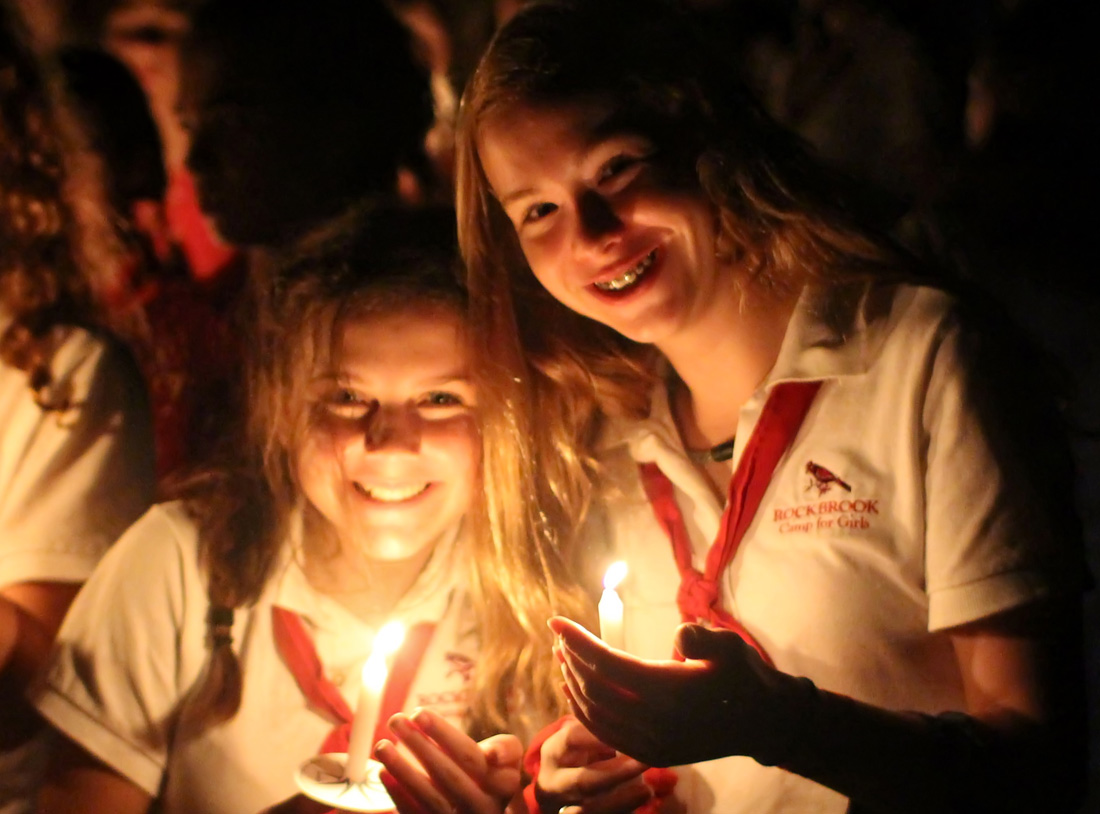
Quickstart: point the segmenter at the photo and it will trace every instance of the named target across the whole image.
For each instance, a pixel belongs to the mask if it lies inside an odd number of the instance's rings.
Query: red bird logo
[[[824,495],[834,484],[846,491],[851,492],[852,490],[851,486],[827,468],[808,460],[806,467],[806,472],[812,477],[813,481],[810,485],[811,488],[816,486],[819,496]]]
[[[461,653],[451,651],[444,654],[444,658],[447,668],[445,677],[449,677],[456,674],[460,675],[464,684],[470,682],[475,663],[473,659]]]

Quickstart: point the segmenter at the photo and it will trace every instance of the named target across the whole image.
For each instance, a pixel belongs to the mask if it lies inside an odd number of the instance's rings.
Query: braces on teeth
[[[637,281],[652,264],[655,259],[655,250],[644,258],[634,267],[628,270],[621,276],[605,282],[598,282],[594,284],[598,289],[608,291],[620,291],[630,286]]]

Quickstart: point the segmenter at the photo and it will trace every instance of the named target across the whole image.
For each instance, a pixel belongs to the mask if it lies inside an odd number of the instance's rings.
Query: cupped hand
[[[676,636],[676,647],[686,660],[643,660],[608,647],[582,627],[559,616],[549,622],[558,639],[555,648],[562,666],[566,692],[576,717],[601,741],[652,766],[683,765],[731,755],[748,755],[768,764],[780,762],[805,714],[813,686],[771,668],[735,632],[709,629],[699,625],[681,625]]]
[[[626,814],[632,812],[652,797],[652,792],[641,777],[647,766],[606,745],[576,720],[569,720],[543,743],[540,754],[541,760],[536,785],[536,797],[543,812],[558,812],[564,807],[580,806],[585,814]]]
[[[438,715],[427,710],[418,710],[410,716],[398,714],[390,718],[389,725],[401,747],[384,739],[376,745],[374,755],[385,767],[382,778],[400,814],[500,814],[520,791],[523,748],[519,740],[511,735],[499,735],[477,742]]]

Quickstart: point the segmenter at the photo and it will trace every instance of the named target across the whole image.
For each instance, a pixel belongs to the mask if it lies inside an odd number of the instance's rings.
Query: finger
[[[734,631],[724,630],[712,630],[704,626],[695,624],[683,624],[678,627],[674,639],[674,646],[686,659],[715,661],[725,665],[742,664],[749,660],[759,657],[755,650]]]
[[[525,752],[522,743],[516,736],[503,734],[491,737],[479,743],[488,765],[488,770],[482,785],[485,792],[499,799],[510,799],[519,789],[522,777],[522,759]]]
[[[615,750],[602,741],[578,721],[574,720],[562,727],[567,751],[573,751],[584,754],[589,762],[593,760],[606,759],[614,756]]]
[[[617,650],[610,649],[601,641],[579,626],[571,623],[563,628],[557,644],[562,659],[573,670],[600,677],[609,684],[624,687],[644,687],[647,675],[655,665],[665,665],[667,661],[647,661]]]
[[[639,707],[636,699],[629,698],[607,688],[598,681],[592,681],[586,684],[574,673],[566,668],[562,670],[568,695],[582,712],[585,720],[599,722],[599,728],[592,731],[611,745],[618,747],[626,737],[646,719],[645,710]],[[607,742],[603,735],[608,732],[615,733],[616,740]]]
[[[497,800],[505,803],[514,796],[520,789],[522,781],[522,770],[518,767],[509,767],[505,768],[491,769],[484,782],[483,787],[484,792]]]
[[[490,769],[521,765],[524,754],[524,749],[521,741],[516,736],[507,734],[494,735],[482,741],[478,744]]]
[[[582,808],[584,814],[629,814],[650,800],[653,795],[653,791],[640,776],[629,781],[620,784],[603,793],[585,799]]]
[[[383,769],[379,775],[381,781],[394,804],[395,809],[401,814],[425,814],[424,810],[387,769]]]
[[[543,743],[540,752],[542,765],[551,768],[571,768],[583,766],[595,761],[612,757],[616,754],[615,750],[602,742],[571,717],[569,721]]]
[[[573,799],[582,798],[586,800],[590,797],[603,794],[620,785],[640,777],[647,767],[634,759],[620,754],[613,758],[577,768],[560,770],[552,782],[556,789],[548,789]]]
[[[487,760],[479,745],[463,731],[459,729],[442,717],[426,709],[416,709],[410,719],[416,727],[439,746],[468,775],[478,780],[484,777],[488,770]]]
[[[482,788],[481,784],[487,771],[487,764],[476,744],[467,735],[462,735],[469,743],[469,748],[477,752],[477,763],[480,767],[481,776],[474,778],[465,769],[475,761],[467,760],[466,766],[459,764],[416,726],[402,715],[394,715],[390,722],[393,732],[401,739],[401,743],[413,754],[430,778],[427,783],[437,791],[435,795],[430,795],[424,798],[433,801],[438,798],[440,792],[451,802],[456,803],[464,809],[475,811],[493,810],[494,801]],[[452,806],[445,804],[443,811],[449,811]],[[436,722],[442,722],[437,715]]]
[[[566,654],[564,663],[560,666],[563,676],[574,681],[586,698],[597,704],[616,707],[625,713],[636,708],[640,698],[639,694],[630,688],[610,681],[606,675],[584,663],[576,660],[572,654]]]
[[[653,733],[632,721],[620,721],[616,724],[605,724],[600,717],[590,718],[566,687],[565,693],[575,716],[581,724],[602,742],[642,761],[646,760],[647,755],[654,754],[653,749],[655,742]]]
[[[418,808],[430,814],[449,814],[452,808],[449,802],[420,767],[400,752],[395,745],[386,740],[381,740],[375,746],[374,757],[381,762],[406,798],[414,802]]]

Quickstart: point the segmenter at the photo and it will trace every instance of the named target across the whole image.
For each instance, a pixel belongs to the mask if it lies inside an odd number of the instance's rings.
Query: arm
[[[65,739],[55,755],[45,782],[40,790],[36,809],[39,814],[147,814],[153,799],[143,790],[111,769],[74,743]]]
[[[0,593],[0,671],[6,680],[22,690],[44,664],[63,617],[80,587],[79,583],[25,582],[5,587]]]
[[[68,583],[34,583],[28,582],[8,586],[0,592],[0,693],[11,702],[4,704],[0,716],[0,748],[11,748],[29,738],[40,727],[40,720],[29,703],[24,700],[24,693],[29,683],[45,663],[61,620],[80,586]]]
[[[748,755],[768,765],[775,764],[834,789],[872,810],[899,812],[995,812],[1070,811],[1078,798],[1082,783],[1081,694],[1073,646],[1059,646],[1058,632],[1067,615],[1036,606],[950,632],[966,689],[967,709],[956,715],[933,716],[882,709],[815,688],[807,681],[770,669],[736,634],[690,626],[682,627],[677,640],[686,662],[646,662],[609,650],[583,630],[555,619],[565,659],[567,690],[579,719],[603,741],[655,765],[675,765],[730,755]]]

